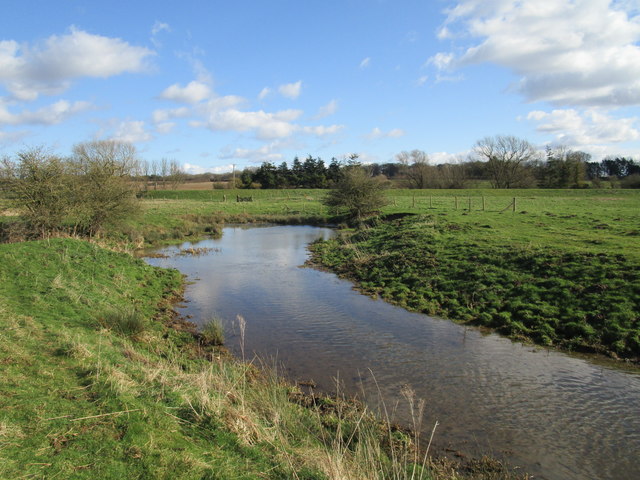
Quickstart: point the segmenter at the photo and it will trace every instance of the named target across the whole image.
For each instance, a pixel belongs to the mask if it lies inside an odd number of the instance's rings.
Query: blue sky
[[[364,162],[389,162],[402,150],[423,149],[434,163],[467,157],[477,139],[498,134],[517,135],[540,147],[561,145],[591,153],[596,160],[606,155],[625,155],[640,159],[640,0],[388,0],[152,1],[4,0],[0,22],[0,156],[43,145],[65,156],[76,143],[96,139],[115,139],[133,142],[144,160],[173,159],[190,172],[220,172],[270,161],[277,164],[310,155],[328,160],[357,153]]]

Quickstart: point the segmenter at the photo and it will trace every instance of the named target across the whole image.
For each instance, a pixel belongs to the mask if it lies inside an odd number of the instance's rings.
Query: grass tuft
[[[141,313],[132,308],[122,308],[109,310],[98,318],[98,322],[102,327],[132,338],[139,338],[145,330],[145,319]]]

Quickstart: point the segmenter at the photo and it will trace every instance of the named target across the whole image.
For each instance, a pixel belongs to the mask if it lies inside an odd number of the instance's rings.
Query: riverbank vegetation
[[[490,229],[489,225],[472,226],[453,222],[433,215],[419,215],[384,221],[367,229],[345,234],[338,238],[318,243],[313,246],[314,258],[318,263],[354,280],[362,290],[412,310],[492,328],[513,338],[531,340],[542,345],[584,351],[605,353],[612,356],[638,360],[640,356],[640,326],[637,318],[640,307],[640,263],[622,254],[549,248],[526,244],[507,243],[483,233],[482,228]]]

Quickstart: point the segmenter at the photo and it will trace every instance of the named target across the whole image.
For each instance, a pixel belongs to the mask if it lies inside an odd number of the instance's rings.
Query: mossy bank
[[[493,328],[514,338],[529,340],[548,346],[557,346],[565,349],[604,353],[614,357],[637,361],[640,356],[640,264],[635,256],[590,251],[586,249],[566,249],[511,242],[505,237],[491,237],[483,232],[484,225],[454,222],[435,215],[411,215],[386,221],[313,245],[314,261],[356,281],[362,290],[412,310]]]

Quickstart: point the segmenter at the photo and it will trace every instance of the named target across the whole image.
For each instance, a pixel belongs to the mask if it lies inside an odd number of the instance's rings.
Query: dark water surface
[[[175,256],[187,244],[162,250],[170,258],[147,259],[153,265],[178,268],[193,282],[186,289],[187,304],[182,312],[200,325],[213,316],[224,319],[227,346],[240,354],[239,335],[233,321],[239,313],[246,319],[245,355],[256,354],[274,364],[284,365],[286,375],[294,379],[313,379],[322,390],[334,391],[337,376],[348,393],[364,393],[370,403],[377,406],[380,392],[388,409],[398,406],[396,419],[407,420],[401,389],[407,385],[426,401],[424,429],[430,431],[435,421],[440,422],[435,434],[440,444],[468,454],[491,453],[542,479],[640,479],[640,375],[570,356],[520,344],[447,321],[406,311],[355,292],[351,284],[330,273],[299,267],[307,259],[307,243],[333,235],[330,229],[301,226],[225,228],[221,239],[202,241],[192,246],[216,249],[202,256]]]

